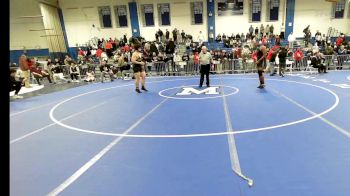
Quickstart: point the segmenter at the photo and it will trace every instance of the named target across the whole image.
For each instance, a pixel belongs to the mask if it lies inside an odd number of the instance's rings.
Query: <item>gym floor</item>
[[[120,80],[108,83],[95,83],[10,102],[10,191],[13,196],[63,195],[72,196],[102,195],[106,196],[147,195],[158,196],[201,195],[297,196],[339,196],[350,195],[350,71],[332,71],[326,74],[310,75],[301,73],[290,74],[283,78],[266,75],[266,89],[258,89],[257,74],[235,75],[211,75],[211,90],[204,88],[198,89],[199,76],[179,77],[159,77],[147,78],[147,87],[150,91],[137,94],[134,90],[134,82]]]

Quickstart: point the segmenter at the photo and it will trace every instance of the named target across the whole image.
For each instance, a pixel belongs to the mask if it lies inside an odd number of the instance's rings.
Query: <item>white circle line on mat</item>
[[[118,137],[141,138],[182,138],[199,137],[218,136],[223,135],[238,134],[256,132],[266,131],[274,129],[293,125],[308,121],[319,117],[328,113],[337,107],[339,103],[339,98],[337,94],[330,90],[324,87],[308,83],[305,83],[296,81],[275,79],[265,79],[268,80],[279,81],[299,84],[306,85],[318,88],[328,92],[334,96],[335,100],[334,104],[331,107],[320,113],[318,113],[307,118],[302,119],[286,123],[272,126],[263,127],[251,129],[239,130],[232,132],[213,132],[209,133],[187,134],[173,134],[169,135],[155,134],[123,134],[104,132],[83,129],[64,124],[55,118],[53,114],[56,109],[61,105],[73,99],[89,94],[95,93],[100,91],[134,85],[133,84],[123,85],[106,88],[93,91],[74,96],[63,101],[55,105],[50,111],[49,116],[52,121],[59,125],[68,129],[80,132],[92,134]],[[227,79],[258,79],[256,78],[224,78]],[[173,81],[174,80],[167,80],[163,81],[159,81],[149,82],[150,83]],[[185,80],[187,79],[174,79],[177,80]],[[191,78],[187,80],[193,80],[193,78]]]

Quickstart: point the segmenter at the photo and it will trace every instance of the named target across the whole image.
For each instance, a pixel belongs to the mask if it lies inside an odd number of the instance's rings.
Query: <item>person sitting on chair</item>
[[[101,81],[103,84],[105,76],[108,75],[109,75],[112,82],[114,81],[114,78],[112,70],[111,70],[109,65],[106,64],[106,61],[102,61],[100,68],[101,74]]]
[[[75,82],[79,82],[79,68],[76,64],[75,62],[72,62],[71,61],[69,70],[71,79],[73,82],[77,81]]]
[[[61,66],[57,61],[56,65],[52,65],[51,70],[53,74],[53,77],[54,83],[57,83],[57,79],[59,79],[65,81],[69,83],[71,81],[67,81],[64,77],[63,70],[62,64]]]
[[[317,52],[313,55],[315,56],[312,56],[311,60],[311,64],[314,68],[318,68],[318,72],[320,73],[322,72],[326,73],[326,66],[324,64],[325,58],[324,58],[322,53],[318,52]]]
[[[93,71],[92,70],[88,70],[84,79],[84,81],[89,82],[95,81],[95,75]]]
[[[14,98],[17,99],[23,98],[23,97],[18,95],[19,92],[22,86],[23,84],[24,86],[25,80],[28,78],[26,78],[21,81],[17,81],[15,77],[16,73],[17,72],[15,68],[11,68],[13,69],[10,69],[10,92],[13,91],[15,91]]]
[[[40,79],[41,79],[45,77],[49,80],[49,83],[52,83],[51,79],[50,74],[44,71],[37,67],[37,63],[33,63],[32,68],[31,66],[30,70],[36,80],[39,86],[40,84],[41,86]]]

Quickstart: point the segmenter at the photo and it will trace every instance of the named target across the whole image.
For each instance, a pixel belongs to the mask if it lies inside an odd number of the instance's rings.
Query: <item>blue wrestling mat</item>
[[[42,195],[93,196],[205,196],[241,195],[258,196],[343,196],[350,195],[350,71],[335,71],[322,75],[291,74],[283,78],[265,76],[266,89],[258,89],[257,74],[247,75],[211,75],[210,87],[198,88],[199,77],[170,77],[148,78],[146,84],[149,91],[138,94],[134,91],[134,81],[117,81],[109,83],[97,83],[26,99],[10,103],[10,190],[12,196],[37,196]]]

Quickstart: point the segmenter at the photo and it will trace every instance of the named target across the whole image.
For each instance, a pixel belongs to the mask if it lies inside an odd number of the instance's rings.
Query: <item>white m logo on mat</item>
[[[209,87],[205,89],[201,90],[198,90],[191,87],[183,87],[183,88],[182,92],[175,94],[177,95],[181,95],[179,96],[186,95],[197,94],[197,95],[205,93],[207,95],[218,95],[219,93],[217,89],[220,87]]]

